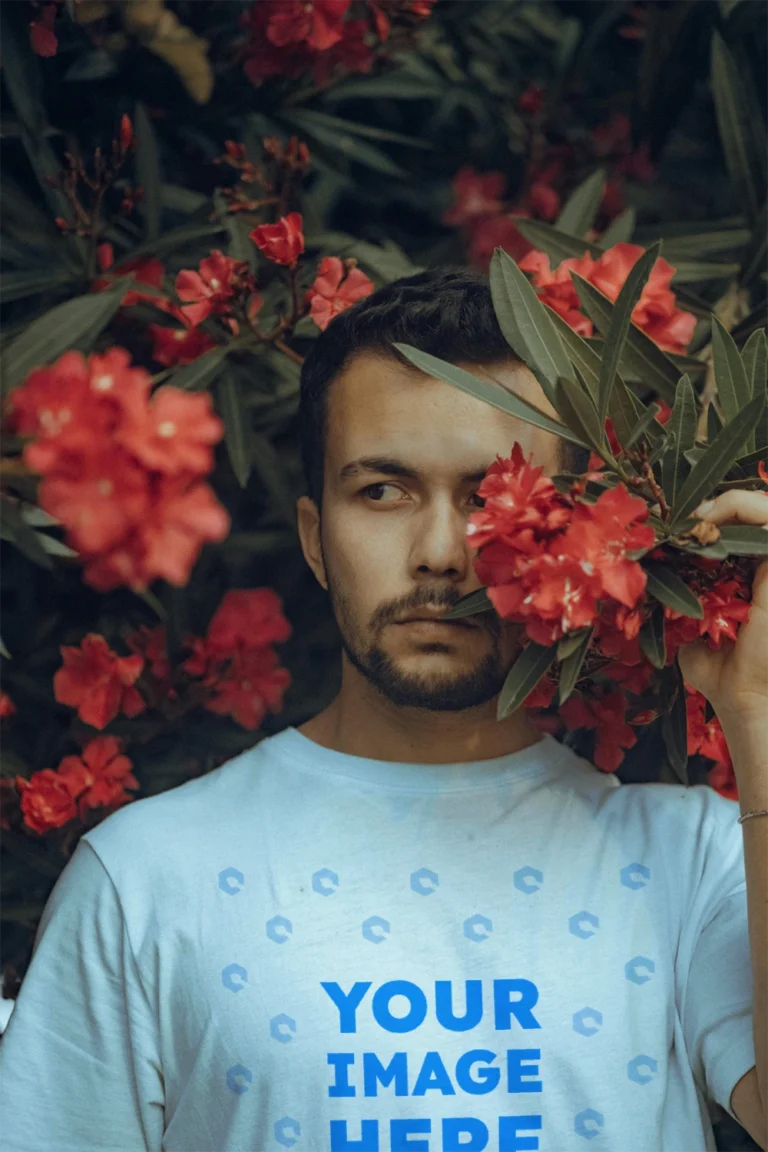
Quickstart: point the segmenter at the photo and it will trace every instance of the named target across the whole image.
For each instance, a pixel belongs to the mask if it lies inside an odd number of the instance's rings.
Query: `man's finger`
[[[711,501],[706,501],[694,511],[695,515],[717,524],[727,521],[753,525],[768,525],[768,493],[738,489],[731,489]]]

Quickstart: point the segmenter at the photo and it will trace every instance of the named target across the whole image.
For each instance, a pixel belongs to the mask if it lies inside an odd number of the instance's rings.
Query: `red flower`
[[[135,523],[140,523],[149,512],[151,501],[151,492],[146,472],[121,448],[104,444],[97,446],[93,455],[59,457],[57,470],[43,480],[38,491],[38,502],[42,508],[66,527],[69,542],[77,551],[85,554],[102,552],[116,545]],[[28,450],[24,455],[31,463],[36,457]]]
[[[140,401],[126,407],[125,419],[115,438],[145,466],[158,472],[175,473],[186,471],[202,475],[209,473],[213,466],[212,446],[220,441],[224,432],[223,422],[213,413],[211,397],[208,393],[186,393],[172,386],[162,386],[154,392],[150,404]]]
[[[256,729],[267,711],[278,712],[282,707],[283,694],[291,681],[289,670],[279,666],[279,658],[272,647],[240,649],[236,652],[226,672],[215,681],[214,694],[205,706],[209,710],[219,714],[231,716],[247,729]]]
[[[85,821],[88,808],[105,807],[116,808],[133,799],[125,789],[139,787],[139,782],[132,773],[133,764],[127,756],[121,754],[121,744],[117,738],[109,736],[96,738],[88,742],[80,756],[72,755],[64,757],[59,766],[58,775],[64,782],[72,797],[78,800],[78,812],[81,820]]]
[[[349,20],[344,25],[342,38],[328,50],[318,55],[313,65],[313,75],[317,84],[322,87],[328,84],[336,67],[340,66],[350,71],[367,73],[371,70],[374,57],[372,47],[367,43],[368,27],[365,20]]]
[[[207,634],[207,644],[209,653],[220,658],[224,656],[228,657],[238,649],[245,647],[258,648],[288,639],[291,634],[291,626],[282,613],[282,600],[272,588],[264,587],[255,589],[233,590],[227,592],[211,620]]]
[[[170,664],[168,658],[166,632],[164,626],[160,625],[153,628],[143,625],[139,629],[125,637],[126,644],[134,652],[140,654],[153,677],[162,684],[170,678]]]
[[[4,691],[0,691],[0,719],[4,719],[8,718],[17,712],[16,707],[8,693]]]
[[[530,185],[527,195],[527,202],[534,216],[549,221],[555,220],[560,210],[560,197],[556,190],[548,184],[538,180]]]
[[[58,45],[56,36],[53,30],[57,10],[55,2],[43,6],[40,20],[30,21],[30,41],[33,52],[42,57],[51,57],[56,55]]]
[[[121,116],[119,139],[121,149],[125,154],[132,147],[135,141],[131,119],[126,113]]]
[[[153,339],[152,357],[167,368],[191,363],[218,345],[204,330],[196,328],[189,330],[185,328],[175,329],[153,324],[148,327],[149,332]]]
[[[545,89],[543,85],[536,82],[531,82],[523,91],[518,98],[517,103],[517,109],[524,114],[531,115],[538,113],[542,109],[545,95]]]
[[[310,316],[321,330],[325,330],[332,319],[352,304],[370,295],[374,289],[374,284],[359,268],[352,266],[347,268],[345,277],[345,264],[337,257],[326,257],[321,262],[318,275],[306,295],[305,301],[310,303]]]
[[[637,738],[632,726],[625,719],[627,701],[620,689],[610,689],[603,696],[587,699],[575,693],[559,708],[559,715],[569,729],[588,728],[597,728],[597,738],[593,759],[595,766],[605,772],[615,772],[623,761],[625,750],[635,745]]]
[[[470,516],[467,531],[471,546],[480,549],[493,540],[500,540],[506,545],[527,553],[539,553],[544,551],[546,540],[568,524],[572,506],[571,502],[559,493],[552,480],[543,475],[543,466],[533,467],[531,455],[526,461],[520,444],[515,442],[508,460],[498,456],[489,467],[477,493],[484,501],[484,507]]]
[[[241,281],[249,276],[247,262],[225,256],[221,250],[213,250],[210,255],[202,260],[198,271],[187,269],[180,271],[176,277],[175,286],[179,298],[188,303],[179,310],[184,323],[193,329],[212,313],[225,312]]]
[[[487,270],[495,248],[500,247],[514,259],[518,261],[530,251],[532,246],[522,235],[511,216],[504,215],[493,217],[480,217],[470,222],[469,251],[469,259],[473,266],[483,271]]]
[[[582,257],[563,260],[554,272],[550,271],[549,258],[543,253],[534,250],[518,263],[522,270],[533,273],[533,282],[541,299],[566,320],[573,329],[585,336],[592,336],[592,323],[579,311],[580,302],[570,274],[574,270],[611,300],[615,301],[631,269],[644,251],[639,245],[619,243],[595,260],[587,253]],[[675,270],[660,257],[656,262],[632,315],[632,321],[665,350],[682,354],[693,335],[696,321],[693,315],[677,309],[674,295],[669,286]]]
[[[558,546],[561,552],[578,560],[581,566],[593,570],[598,575],[604,590],[614,599],[629,608],[634,608],[645,589],[647,575],[638,562],[627,558],[628,552],[652,547],[656,535],[651,525],[641,525],[635,522],[647,517],[649,510],[645,500],[630,495],[623,484],[618,484],[613,488],[604,492],[593,505],[579,504],[574,508],[568,532]]]
[[[131,275],[136,282],[159,290],[163,288],[165,270],[161,261],[155,257],[134,257],[114,267],[101,268],[103,272],[110,269],[111,277],[119,277]],[[147,293],[132,289],[124,296],[121,307],[129,307],[141,301],[147,301],[162,311],[171,311],[173,307],[167,298],[153,293]],[[100,278],[92,282],[90,291],[103,291],[113,286],[114,279]],[[108,253],[105,245],[100,245],[105,260],[111,255],[111,245]]]
[[[501,200],[506,188],[506,178],[503,173],[496,171],[481,174],[471,166],[464,166],[452,177],[451,184],[455,203],[443,214],[443,222],[447,225],[460,225],[481,216],[494,215],[502,210]]]
[[[341,40],[343,19],[351,0],[260,0],[270,8],[266,32],[269,41],[279,47],[291,44],[304,43],[318,51],[324,51]]]
[[[121,711],[132,718],[145,708],[144,701],[134,686],[142,670],[144,660],[138,655],[121,658],[110,648],[102,635],[91,633],[84,638],[80,647],[61,647],[64,664],[54,675],[53,684],[55,697],[58,702],[76,708],[81,721],[101,730]]]
[[[16,786],[21,796],[21,810],[25,824],[32,830],[42,835],[49,830],[61,827],[77,816],[77,809],[66,780],[52,769],[44,769],[33,774],[29,780],[20,776],[16,776]]]
[[[250,238],[269,259],[278,264],[294,267],[300,254],[304,251],[303,219],[300,213],[293,211],[273,225],[260,225],[249,234]]]
[[[703,618],[697,619],[683,616],[668,606],[664,606],[667,663],[671,663],[679,647],[702,637],[706,639],[708,647],[714,650],[720,649],[723,637],[733,641],[737,639],[739,626],[748,621],[751,609],[750,588],[745,578],[739,574],[733,573],[731,577],[710,585],[700,584],[695,580],[689,585],[698,598],[703,610]]]

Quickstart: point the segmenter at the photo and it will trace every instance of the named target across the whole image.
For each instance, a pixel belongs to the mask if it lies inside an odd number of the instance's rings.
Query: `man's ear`
[[[297,524],[302,550],[306,561],[322,587],[327,591],[328,585],[323,558],[320,534],[320,514],[314,501],[309,496],[301,496],[297,502]]]

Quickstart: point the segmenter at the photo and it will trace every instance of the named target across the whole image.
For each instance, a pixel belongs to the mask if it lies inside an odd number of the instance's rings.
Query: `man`
[[[612,1152],[693,1152],[714,1147],[710,1113],[724,1108],[764,1142],[756,1074],[744,856],[738,806],[705,786],[621,785],[532,725],[523,709],[498,722],[495,700],[522,641],[518,630],[486,615],[452,625],[436,618],[478,584],[465,531],[483,472],[517,440],[552,475],[570,458],[557,439],[411,368],[390,346],[404,341],[490,377],[542,407],[549,407],[534,378],[511,354],[496,324],[486,281],[474,274],[437,270],[398,281],[346,311],[321,335],[303,368],[300,425],[308,491],[298,502],[298,527],[306,561],[330,597],[343,646],[341,688],[331,705],[299,727],[289,727],[211,774],[121,810],[84,836],[47,905],[30,968],[1,1048],[4,1065],[3,1150],[14,1152],[302,1150],[344,1152],[577,1149],[590,1142]]]

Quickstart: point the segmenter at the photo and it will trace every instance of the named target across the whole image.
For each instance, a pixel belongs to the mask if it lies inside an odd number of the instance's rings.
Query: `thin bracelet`
[[[757,810],[745,813],[738,818],[738,823],[742,823],[746,820],[751,817],[768,815],[768,808],[763,810]]]

